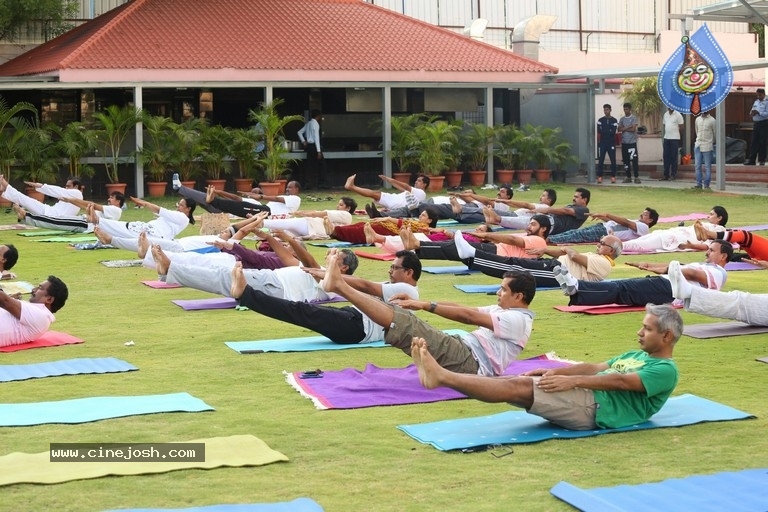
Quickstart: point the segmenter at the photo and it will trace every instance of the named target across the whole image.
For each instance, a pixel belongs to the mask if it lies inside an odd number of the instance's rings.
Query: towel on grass
[[[37,229],[36,227],[27,225],[26,224],[16,223],[17,224],[12,224],[0,225],[0,231],[11,230],[22,230],[29,229],[33,230]]]
[[[420,383],[416,366],[412,364],[404,368],[380,368],[372,364],[368,363],[363,371],[352,368],[336,371],[325,371],[320,378],[301,379],[301,372],[286,373],[286,381],[302,395],[311,400],[317,409],[348,409],[392,405],[398,405],[433,402],[466,398],[463,394],[448,388],[425,389]],[[556,368],[569,365],[569,362],[552,359],[546,354],[529,359],[513,361],[505,372],[506,375],[514,375],[538,368]]]
[[[49,236],[54,236],[65,235],[70,232],[59,230],[51,230],[33,229],[33,230],[22,232],[24,233],[17,233],[18,236],[28,237]]]
[[[684,326],[683,334],[690,337],[700,339],[745,335],[768,333],[768,326],[754,326],[739,322],[722,322],[702,324],[689,324]]]
[[[172,461],[154,462],[133,461],[111,462],[50,462],[50,451],[32,454],[17,452],[0,457],[0,485],[7,485],[19,483],[29,483],[50,484],[101,477],[111,475],[130,475],[162,473],[184,469],[211,469],[221,467],[237,467],[266,465],[274,462],[290,460],[284,455],[272,449],[261,440],[251,435],[235,435],[229,436],[183,441],[189,443],[205,443],[205,462]]]
[[[109,357],[103,358],[81,358],[39,363],[12,365],[0,365],[0,382],[6,382],[48,377],[67,375],[115,373],[139,370],[134,366],[117,358]]]
[[[12,345],[0,347],[0,352],[12,352],[30,349],[83,343],[85,341],[81,339],[63,332],[53,331],[48,331],[32,342],[16,345]]]
[[[696,475],[679,478],[669,479],[659,482],[588,489],[582,489],[566,482],[561,482],[554,486],[550,491],[554,496],[584,512],[655,512],[661,510],[685,510],[690,511],[723,510],[764,512],[768,507],[768,468],[746,470],[735,472],[725,472],[709,475]]]
[[[384,261],[392,261],[396,259],[395,254],[378,252],[377,253],[365,251],[361,251],[355,250],[354,253],[359,257]]]
[[[187,393],[174,393],[159,395],[90,397],[49,402],[15,403],[0,404],[0,426],[26,426],[55,423],[68,424],[83,423],[120,417],[167,412],[198,412],[215,410],[211,406]]]
[[[119,268],[138,267],[142,266],[143,260],[135,259],[137,260],[106,260],[99,262],[103,265],[109,268]]]
[[[33,288],[36,286],[26,281],[0,281],[0,287],[6,294],[11,295],[18,293],[25,294],[31,293]]]
[[[79,236],[57,236],[41,239],[36,239],[32,241],[39,242],[49,242],[53,243],[57,242],[74,243],[94,242],[98,241],[97,237],[90,235],[83,235]]]
[[[459,284],[453,284],[454,288],[466,293],[495,293],[500,289],[500,284],[483,285]],[[541,287],[537,286],[535,290],[540,291],[559,289],[559,287]]]
[[[537,416],[521,411],[511,411],[488,416],[410,425],[401,425],[397,427],[416,440],[444,451],[493,445],[531,443],[554,439],[566,439],[587,437],[616,432],[626,432],[665,427],[677,427],[705,422],[725,421],[754,418],[754,416],[722,404],[689,394],[686,394],[670,398],[658,413],[644,423],[615,429],[601,429],[581,431],[568,430],[553,424]]]
[[[140,509],[117,509],[104,512],[323,512],[323,508],[318,503],[311,499],[307,498],[298,498],[289,502],[250,504],[223,504],[177,509],[148,509],[144,508]]]
[[[241,354],[257,354],[271,352],[303,352],[329,350],[337,350],[371,348],[379,348],[388,346],[382,341],[376,341],[367,343],[345,344],[338,344],[323,336],[318,335],[316,336],[289,338],[255,341],[228,341],[224,343],[230,348]]]
[[[729,262],[725,264],[724,269],[727,271],[739,271],[760,270],[763,268],[747,262],[739,261],[737,262]]]
[[[554,309],[562,312],[571,313],[581,313],[597,315],[600,314],[611,314],[629,312],[645,311],[645,306],[620,304],[605,304],[603,305],[584,305],[562,306],[554,306]],[[682,305],[672,305],[677,309],[682,308]]]
[[[678,222],[685,221],[703,219],[707,218],[709,214],[703,213],[692,213],[688,214],[666,217],[660,217],[657,222],[660,223]]]

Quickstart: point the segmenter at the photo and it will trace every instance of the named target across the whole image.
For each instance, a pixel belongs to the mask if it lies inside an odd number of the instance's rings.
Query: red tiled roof
[[[284,70],[286,79],[302,74],[305,80],[316,80],[319,72],[324,78],[331,72],[352,72],[365,81],[368,72],[395,81],[400,74],[412,81],[416,76],[426,81],[447,77],[446,73],[467,78],[474,75],[495,76],[512,73],[520,75],[505,80],[516,81],[524,74],[528,81],[539,81],[542,74],[558,72],[556,68],[409,17],[357,0],[133,0],[0,66],[0,76],[59,74],[63,82],[64,71],[89,70],[141,70],[145,76],[152,76],[152,70],[196,70],[201,77],[217,70],[268,71],[270,79],[277,79]],[[123,80],[140,79],[141,75],[123,73]],[[484,81],[475,76],[471,81]]]

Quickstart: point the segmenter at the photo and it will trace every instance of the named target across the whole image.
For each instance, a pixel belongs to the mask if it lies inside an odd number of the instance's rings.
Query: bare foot
[[[86,221],[94,225],[98,225],[99,221],[99,218],[96,213],[95,207],[93,203],[89,203],[86,207],[85,212],[86,217]]]
[[[706,229],[701,222],[701,221],[696,220],[693,226],[696,234],[697,240],[704,241],[716,238],[716,234],[713,232]]]
[[[454,215],[460,215],[462,210],[462,206],[458,201],[458,200],[455,196],[451,196],[450,198],[450,202]]]
[[[414,251],[420,249],[420,242],[413,234],[410,228],[406,226],[401,229],[399,234],[405,250],[410,250]]]
[[[364,226],[364,233],[367,245],[374,245],[375,241],[375,233],[370,223],[366,223]]]
[[[243,270],[242,262],[238,261],[235,264],[231,272],[231,277],[230,296],[233,298],[238,299],[242,296],[247,285],[247,282],[244,275]]]
[[[138,237],[138,248],[137,255],[141,260],[145,257],[147,252],[150,248],[150,244],[147,236],[146,231],[142,231]]]
[[[5,190],[8,185],[8,183],[4,176],[5,175],[0,175],[0,193],[4,192]]]
[[[332,249],[327,252],[326,265],[325,274],[319,284],[322,289],[327,292],[337,292],[339,286],[344,283],[338,263],[339,257],[337,249]]]
[[[104,231],[100,228],[97,225],[94,229],[94,234],[101,243],[107,245],[111,244],[112,240],[112,236]]]
[[[421,384],[427,389],[433,389],[441,385],[439,375],[447,370],[441,367],[429,352],[426,341],[422,338],[414,337],[411,346],[411,355],[417,368]]]
[[[490,226],[491,225],[499,225],[501,218],[495,211],[492,207],[484,207],[483,212],[485,219],[485,224]]]
[[[211,185],[207,187],[206,192],[206,203],[210,203],[216,198],[215,187]]]
[[[154,244],[151,249],[153,258],[155,261],[157,273],[160,275],[167,275],[169,267],[171,263],[170,260],[158,244]]]
[[[22,207],[15,203],[12,206],[17,215],[17,218],[19,222],[23,222],[26,216],[26,210]]]
[[[344,188],[348,190],[352,190],[355,186],[355,182],[356,174],[353,174],[347,178]]]
[[[328,236],[333,237],[334,235],[335,228],[333,224],[327,216],[323,218],[323,220],[324,230]]]

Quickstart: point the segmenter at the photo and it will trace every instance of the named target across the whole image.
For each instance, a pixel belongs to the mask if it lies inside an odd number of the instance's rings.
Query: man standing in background
[[[765,89],[759,87],[756,91],[757,98],[752,105],[749,115],[753,118],[753,130],[749,156],[743,165],[754,165],[757,161],[761,166],[765,164],[766,156],[766,144],[768,140],[768,101],[766,101]]]
[[[634,183],[638,184],[642,182],[639,178],[639,158],[637,148],[637,135],[638,121],[635,115],[631,113],[632,105],[629,103],[623,103],[624,116],[619,121],[618,130],[621,134],[622,158],[626,176],[623,183],[632,183],[632,171],[634,171]]]
[[[321,149],[320,138],[320,127],[319,122],[322,117],[320,110],[313,109],[310,114],[310,120],[297,133],[299,139],[305,148],[306,154],[306,163],[305,170],[306,174],[303,178],[304,185],[307,189],[316,190],[320,182],[321,165],[323,157]]]
[[[611,114],[611,104],[604,104],[603,107],[604,116],[598,119],[597,123],[598,157],[597,183],[601,184],[603,178],[604,162],[607,153],[611,164],[611,183],[616,183],[616,153],[615,155],[616,136],[618,125],[618,121]]]
[[[694,151],[696,185],[692,188],[699,189],[710,189],[711,175],[711,168],[715,139],[715,122],[708,112],[704,112],[701,116],[697,117],[695,122],[696,136]]]
[[[668,108],[662,119],[663,131],[663,176],[660,181],[666,181],[675,180],[678,168],[678,164],[681,133],[684,123],[682,115],[671,108]]]

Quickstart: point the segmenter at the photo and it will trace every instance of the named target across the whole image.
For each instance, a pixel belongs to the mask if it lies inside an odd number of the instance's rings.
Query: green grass
[[[152,290],[138,281],[155,277],[145,268],[108,269],[99,260],[132,258],[125,250],[75,251],[60,243],[43,243],[2,230],[2,242],[16,244],[22,256],[15,270],[22,280],[38,283],[51,273],[63,278],[70,286],[70,301],[58,314],[54,328],[86,339],[81,345],[0,354],[0,364],[32,363],[70,358],[115,356],[138,366],[139,372],[50,378],[0,384],[0,402],[33,402],[93,396],[188,392],[216,408],[215,412],[146,415],[77,425],[48,425],[1,429],[0,453],[46,451],[51,442],[161,442],[250,433],[287,455],[291,461],[262,467],[180,471],[155,475],[104,478],[53,485],[18,485],[2,488],[4,509],[86,511],[133,507],[175,508],[213,504],[287,501],[303,495],[313,498],[327,510],[572,510],[549,494],[549,489],[562,479],[583,487],[631,484],[702,473],[768,466],[766,381],[768,366],[753,359],[768,355],[768,334],[709,340],[681,339],[675,352],[682,376],[675,394],[692,393],[750,412],[759,419],[513,446],[514,454],[496,459],[489,453],[464,454],[443,453],[413,441],[394,426],[497,413],[510,408],[467,400],[421,405],[320,412],[285,383],[282,370],[362,368],[367,362],[393,367],[404,367],[410,359],[394,348],[288,354],[239,355],[225,346],[224,341],[303,336],[310,332],[247,312],[225,311],[184,312],[169,300],[210,296],[192,289]],[[551,351],[572,359],[598,361],[634,347],[642,313],[594,316],[557,313],[551,306],[568,303],[558,291],[539,292],[531,307],[538,314],[525,356]],[[728,208],[731,227],[764,222],[768,198],[660,189],[595,187],[590,208],[636,218],[646,205],[658,209],[662,216],[709,210],[716,203]],[[483,294],[463,294],[451,286],[455,283],[494,283],[489,276],[424,275],[420,283],[421,297],[483,306],[496,300]],[[702,260],[703,253],[621,257],[612,277],[639,277],[643,273],[622,263],[631,260]],[[767,272],[731,272],[726,288],[765,292]],[[388,263],[362,259],[358,276],[385,280]],[[427,313],[418,313],[442,329],[462,326]],[[333,201],[303,204],[304,208],[332,208],[341,193],[335,192]],[[574,187],[559,185],[560,205],[567,204]],[[149,219],[147,210],[128,209],[125,219]],[[683,313],[686,323],[713,321],[698,315]],[[515,196],[535,201],[539,193],[536,189]],[[0,223],[14,223],[13,215],[0,213]],[[176,199],[168,197],[160,202],[171,206]],[[196,234],[196,227],[189,227],[184,235]],[[324,250],[311,248],[319,258]]]

